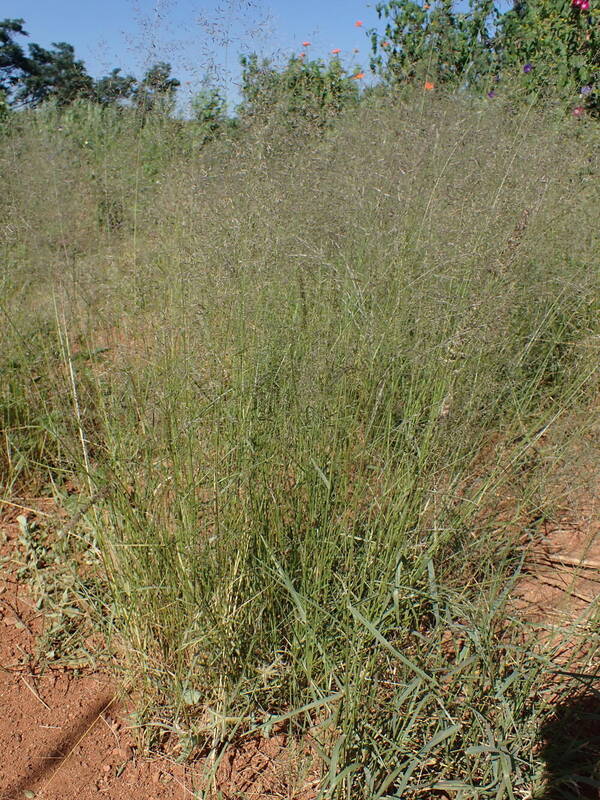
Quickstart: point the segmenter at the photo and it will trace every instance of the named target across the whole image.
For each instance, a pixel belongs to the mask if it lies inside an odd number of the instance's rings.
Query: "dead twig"
[[[38,516],[42,516],[44,517],[51,518],[52,515],[42,511],[10,501],[4,498],[0,498],[0,503],[10,506],[14,508],[32,513]]]
[[[52,710],[50,706],[43,700],[39,694],[27,681],[22,675],[21,679],[25,685],[39,702],[48,710]]]
[[[580,594],[567,586],[549,580],[543,576],[534,574],[533,577],[540,582],[553,588],[559,589],[570,596],[580,600],[588,604],[591,604],[595,598],[591,598]]]
[[[564,555],[557,555],[545,554],[534,561],[537,563],[546,563],[555,564],[568,567],[595,570],[600,571],[600,561],[592,559],[580,559]]]

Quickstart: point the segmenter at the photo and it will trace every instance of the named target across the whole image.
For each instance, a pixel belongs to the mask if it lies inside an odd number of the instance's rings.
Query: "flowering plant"
[[[517,85],[521,91],[544,96],[551,91],[574,98],[582,85],[591,87],[582,104],[589,111],[600,112],[597,93],[591,89],[600,81],[600,0],[515,0],[511,9],[501,14],[493,0],[471,0],[469,10],[461,13],[455,11],[451,0],[439,0],[431,6],[418,0],[388,0],[375,6],[379,17],[386,24],[383,31],[370,30],[373,55],[370,67],[390,83],[420,82],[427,77],[434,77],[436,84],[465,88],[478,88],[495,97],[501,87],[490,88],[496,76]]]
[[[516,68],[518,64],[535,65],[535,70],[531,70],[529,86],[537,91],[543,91],[552,88],[572,94],[582,85],[593,82],[600,65],[598,28],[600,24],[600,15],[597,0],[595,9],[591,7],[592,0],[519,0],[511,10],[502,15],[498,31],[498,50],[504,69]]]

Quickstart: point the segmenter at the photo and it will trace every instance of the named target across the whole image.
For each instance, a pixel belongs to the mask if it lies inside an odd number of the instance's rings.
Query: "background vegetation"
[[[62,555],[85,568],[74,570],[74,600],[104,633],[128,680],[141,694],[139,718],[158,739],[175,732],[183,758],[197,748],[212,753],[214,770],[231,742],[283,728],[308,745],[297,770],[318,766],[322,797],[415,797],[442,791],[459,798],[570,797],[572,776],[557,776],[548,790],[539,740],[554,697],[549,691],[557,671],[588,673],[597,653],[597,620],[562,618],[551,639],[516,610],[515,598],[523,564],[523,549],[571,488],[557,477],[593,439],[598,386],[598,129],[591,115],[564,115],[565,94],[541,95],[526,86],[491,99],[475,88],[464,92],[464,69],[452,95],[423,90],[422,80],[442,81],[443,69],[397,78],[399,17],[412,7],[390,3],[389,87],[361,93],[336,63],[291,60],[281,71],[250,56],[244,62],[244,101],[235,121],[228,120],[218,96],[207,91],[195,121],[173,119],[167,66],[136,86],[130,105],[92,99],[46,103],[6,114],[0,149],[4,343],[0,363],[4,497],[52,491],[71,512],[85,508],[76,528],[57,533]],[[577,684],[565,678],[558,691],[568,696]],[[420,65],[432,65],[430,39]],[[599,779],[589,764],[586,781]]]
[[[472,0],[467,11],[458,12],[452,0],[420,3],[410,0],[392,0],[376,4],[376,10],[385,27],[367,32],[372,46],[371,70],[385,86],[402,87],[423,86],[485,94],[491,99],[499,94],[528,96],[539,102],[557,97],[581,113],[599,113],[598,79],[600,67],[600,10],[589,0],[516,0],[511,9],[502,12],[494,0]],[[81,98],[106,106],[133,106],[143,115],[161,103],[166,114],[172,114],[179,81],[171,76],[171,65],[162,61],[152,66],[140,80],[115,68],[109,75],[96,79],[87,74],[83,62],[76,59],[73,46],[63,42],[54,44],[51,51],[31,42],[25,50],[21,40],[28,36],[22,19],[6,19],[0,23],[0,96],[5,107],[34,107],[51,99],[61,108]],[[358,65],[351,73],[340,61],[338,49],[328,63],[308,57],[308,41],[303,52],[294,55],[282,67],[253,53],[242,56],[241,104],[236,113],[242,117],[276,107],[290,118],[327,118],[357,101],[358,93],[356,83],[366,76]],[[209,84],[200,90],[190,106],[195,119],[203,121],[210,134],[226,114],[221,89]]]

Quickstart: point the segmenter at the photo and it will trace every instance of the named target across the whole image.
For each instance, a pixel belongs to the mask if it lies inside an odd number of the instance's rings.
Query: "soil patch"
[[[597,611],[597,601],[600,596],[600,482],[596,476],[595,485],[573,502],[573,509],[563,514],[555,521],[546,523],[529,547],[524,568],[525,576],[519,583],[516,598],[517,609],[528,619],[549,631],[567,628],[571,626],[586,626]]]
[[[87,800],[91,798],[108,797],[112,800],[166,800],[193,796],[194,781],[187,768],[164,757],[143,757],[137,750],[134,732],[127,722],[128,703],[106,673],[87,670],[40,668],[34,646],[44,627],[44,615],[36,607],[26,588],[17,579],[9,560],[0,573],[0,702],[3,712],[0,718],[0,800],[21,800],[34,797],[49,800]],[[19,525],[4,518],[1,528],[7,539],[2,549],[2,555],[7,556],[16,546]],[[41,499],[31,504],[46,514],[50,510],[49,501]],[[31,513],[18,508],[19,513]]]
[[[0,724],[0,800],[39,798],[46,800],[88,800],[105,797],[115,800],[170,800],[199,797],[198,790],[207,788],[206,776],[211,766],[205,758],[183,765],[165,753],[145,753],[138,745],[135,728],[129,715],[134,707],[130,697],[116,685],[108,671],[94,669],[42,666],[35,650],[46,625],[44,611],[39,611],[27,586],[16,575],[19,530],[18,515],[24,515],[30,523],[60,517],[52,499],[40,498],[31,501],[6,505],[0,521],[3,542],[0,553],[4,560],[0,577]],[[307,800],[314,797],[319,773],[303,774],[298,764],[310,762],[282,732],[268,738],[254,737],[233,745],[222,755],[213,787],[224,800],[242,797]]]

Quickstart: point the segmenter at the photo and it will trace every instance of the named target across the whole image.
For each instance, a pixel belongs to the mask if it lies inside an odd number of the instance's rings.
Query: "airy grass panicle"
[[[598,383],[597,130],[477,101],[437,98],[430,103],[366,102],[313,139],[257,126],[198,150],[181,122],[158,120],[138,128],[124,115],[78,105],[61,116],[45,111],[22,114],[1,142],[3,347],[0,372],[4,457],[0,467],[9,494],[51,481],[60,495],[68,478],[83,494],[103,490],[82,528],[98,550],[105,591],[100,619],[146,700],[145,720],[221,755],[230,740],[281,725],[313,742],[324,797],[423,797],[423,791],[442,790],[457,798],[520,798],[542,781],[543,764],[535,748],[555,653],[516,612],[512,598],[523,562],[518,537],[548,513],[543,447],[558,461],[567,438],[581,436],[580,411],[591,408]],[[592,636],[590,624],[562,631],[565,637]]]

